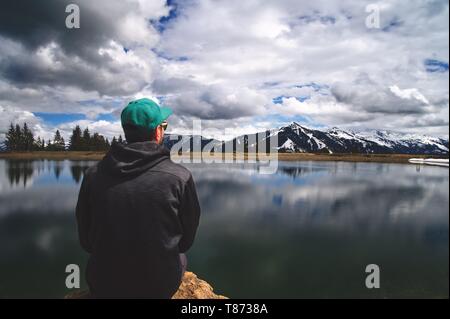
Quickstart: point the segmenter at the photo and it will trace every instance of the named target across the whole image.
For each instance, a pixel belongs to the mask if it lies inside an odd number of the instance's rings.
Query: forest
[[[37,138],[29,127],[27,123],[23,123],[23,125],[15,124],[11,123],[9,129],[6,134],[4,144],[5,151],[10,152],[52,151],[107,151],[113,142],[123,142],[122,135],[118,138],[114,137],[111,141],[103,136],[96,132],[90,132],[88,127],[82,130],[78,125],[73,129],[69,139],[69,141],[65,141],[59,130],[56,130],[52,139],[45,140],[39,136]]]

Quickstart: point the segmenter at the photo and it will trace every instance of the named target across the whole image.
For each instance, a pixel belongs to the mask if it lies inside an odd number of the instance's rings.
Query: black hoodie
[[[86,275],[91,293],[95,298],[170,298],[177,290],[181,282],[181,269],[179,254],[187,251],[192,245],[199,222],[200,210],[195,185],[190,172],[186,168],[171,161],[168,149],[153,142],[142,142],[125,145],[116,143],[98,165],[87,170],[82,183],[76,209],[79,236],[82,247],[90,254]]]

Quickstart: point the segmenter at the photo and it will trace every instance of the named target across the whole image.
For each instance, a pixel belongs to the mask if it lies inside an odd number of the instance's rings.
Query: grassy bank
[[[287,154],[279,154],[279,160],[286,161],[306,161],[310,160],[315,161],[332,161],[355,162],[367,162],[390,163],[408,163],[408,160],[412,158],[449,158],[444,156],[417,155],[403,154],[321,154],[299,153],[291,153]]]
[[[73,151],[59,152],[43,151],[41,152],[18,152],[4,153],[0,153],[0,159],[37,159],[62,160],[66,159],[73,160],[101,160],[105,154],[105,152],[79,152]]]
[[[403,154],[324,154],[302,153],[278,153],[278,160],[283,161],[332,161],[355,162],[367,162],[390,163],[408,163],[409,158],[448,158],[448,156],[411,155]],[[72,160],[101,160],[105,154],[104,152],[68,152],[22,152],[0,153],[0,158],[7,159],[38,159],[61,160],[67,159]],[[235,159],[247,159],[247,155],[241,154],[222,154],[222,158]],[[201,153],[192,153],[183,156],[194,158],[201,158]]]

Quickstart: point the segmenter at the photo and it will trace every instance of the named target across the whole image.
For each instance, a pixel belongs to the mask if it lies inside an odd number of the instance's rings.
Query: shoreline
[[[59,152],[45,151],[40,152],[18,152],[4,153],[0,153],[0,159],[10,159],[21,160],[19,159],[28,160],[74,160],[101,160],[106,153],[105,152],[83,151],[67,151]]]
[[[427,159],[431,158],[436,159],[448,159],[448,156],[426,155],[400,154],[321,154],[299,153],[293,154],[279,154],[279,161],[328,161],[343,162],[366,163],[383,163],[404,164],[408,164],[412,165],[409,161],[409,159],[414,158]]]
[[[412,164],[407,161],[412,158],[431,158],[448,159],[448,156],[426,155],[402,154],[327,154],[305,153],[278,153],[278,161],[327,161],[350,162],[363,162],[386,163]],[[61,152],[22,152],[0,153],[0,159],[46,160],[101,160],[106,153],[89,151],[73,152],[69,151]],[[247,155],[241,154],[229,154],[222,154],[222,160],[225,156],[228,160],[231,157],[235,159],[247,159]],[[196,153],[183,155],[181,157],[199,158],[202,154]]]

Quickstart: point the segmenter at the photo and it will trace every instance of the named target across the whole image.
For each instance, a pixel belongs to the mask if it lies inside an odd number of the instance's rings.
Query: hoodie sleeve
[[[178,245],[180,253],[185,253],[192,245],[194,241],[197,229],[199,224],[200,214],[200,207],[194,182],[192,176],[191,176],[186,184],[181,203],[179,214],[179,216],[183,231],[183,235]]]
[[[89,240],[89,236],[91,220],[89,205],[89,189],[88,176],[89,175],[85,174],[81,186],[79,193],[78,200],[76,208],[76,217],[77,221],[78,229],[79,240],[82,247],[86,252],[91,253],[91,246]]]

